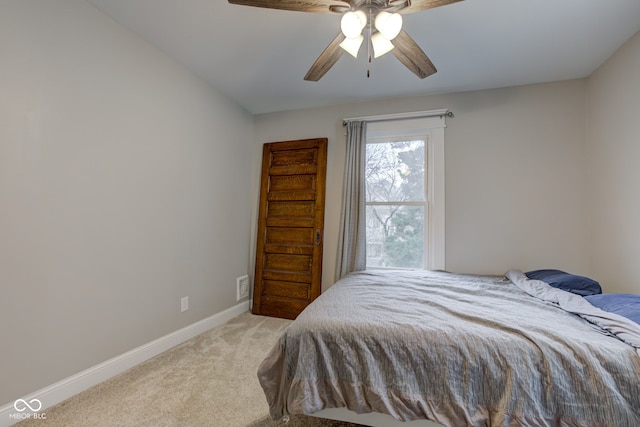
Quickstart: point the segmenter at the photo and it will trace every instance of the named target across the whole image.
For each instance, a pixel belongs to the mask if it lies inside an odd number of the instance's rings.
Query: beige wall
[[[640,291],[634,280],[640,235],[637,190],[638,129],[640,42],[638,35],[589,79],[483,91],[397,99],[261,115],[254,117],[81,0],[0,0],[0,285],[3,294],[0,315],[0,405],[13,400],[147,342],[235,305],[235,278],[253,269],[261,148],[264,142],[327,136],[329,141],[323,288],[333,284],[344,161],[344,117],[447,108],[455,113],[446,130],[446,264],[450,271],[500,274],[509,268],[525,269],[555,267],[594,276],[610,291]],[[191,310],[179,313],[179,298],[190,295]]]
[[[592,228],[592,267],[594,274],[606,280],[603,284],[607,292],[640,293],[640,263],[638,259],[640,252],[640,35],[639,32],[589,78],[588,93],[590,163],[588,168],[589,186],[588,192],[589,210],[593,213]]]
[[[263,142],[327,136],[329,140],[323,288],[333,284],[339,224],[345,148],[345,137],[341,118],[446,108],[454,111],[455,117],[446,120],[446,266],[450,271],[503,274],[507,269],[562,268],[578,273],[589,274],[586,205],[586,135],[585,80],[570,81],[484,91],[409,98],[260,115],[254,121],[256,140],[255,150],[253,200],[258,199],[259,155]]]
[[[83,1],[77,0],[4,0],[0,2],[0,344],[0,406],[155,339],[236,305],[234,278],[247,273],[252,174],[241,169],[252,156],[252,116]],[[180,296],[190,296],[190,310],[180,314]]]

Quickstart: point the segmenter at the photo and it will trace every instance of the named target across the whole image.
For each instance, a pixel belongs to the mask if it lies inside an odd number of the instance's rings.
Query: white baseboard
[[[246,301],[235,306],[134,349],[32,393],[22,398],[23,402],[32,402],[35,398],[41,403],[41,407],[34,416],[46,416],[45,409],[55,405],[87,389],[119,374],[167,350],[188,340],[210,329],[221,325],[250,309],[250,302]],[[30,414],[26,411],[18,412],[14,406],[14,401],[0,408],[0,427],[7,427],[23,420],[16,417],[22,414]],[[25,406],[21,401],[17,406],[23,410]],[[32,406],[38,406],[36,401]]]

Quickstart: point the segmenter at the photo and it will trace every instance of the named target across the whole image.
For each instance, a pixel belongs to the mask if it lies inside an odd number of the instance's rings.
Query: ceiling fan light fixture
[[[361,31],[366,27],[367,23],[367,14],[362,10],[356,10],[355,12],[358,17],[360,21],[360,29]]]
[[[394,47],[390,40],[388,40],[382,33],[378,32],[371,37],[371,43],[373,47],[374,54],[374,58],[377,58],[391,51]]]
[[[397,13],[391,13],[384,11],[380,11],[375,19],[375,27],[386,39],[390,41],[397,37],[401,30],[403,21],[401,15]]]
[[[456,3],[464,0],[227,0],[232,4],[272,9],[341,15],[341,30],[318,57],[304,77],[305,81],[318,81],[331,69],[346,51],[356,57],[365,38],[367,38],[367,59],[371,63],[373,53],[376,58],[394,49],[395,56],[405,67],[422,79],[437,72],[435,66],[414,40],[402,28],[402,16],[397,13],[406,14]]]
[[[355,38],[346,38],[341,44],[340,42],[340,47],[350,54],[355,58],[357,58],[357,56],[364,39],[364,35],[360,35]]]
[[[346,12],[343,16],[341,20],[341,29],[343,33],[347,39],[354,39],[361,35],[363,29],[366,25],[367,20],[364,12],[359,10],[354,12],[355,11]]]

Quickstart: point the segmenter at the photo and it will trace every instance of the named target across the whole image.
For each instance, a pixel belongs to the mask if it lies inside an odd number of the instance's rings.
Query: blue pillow
[[[640,324],[640,295],[628,294],[603,294],[599,295],[593,295],[584,297],[593,305],[602,310],[623,316],[639,324]]]
[[[596,281],[587,277],[571,274],[563,271],[551,269],[543,269],[541,270],[536,270],[525,273],[526,276],[530,279],[543,281],[553,287],[576,294],[583,296],[601,294],[602,290],[600,284]]]

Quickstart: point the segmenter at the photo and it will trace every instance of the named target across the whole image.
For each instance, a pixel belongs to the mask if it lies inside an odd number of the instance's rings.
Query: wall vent
[[[241,300],[241,299],[249,297],[249,279],[248,275],[243,275],[245,276],[238,277],[236,280],[237,294],[237,301]]]

